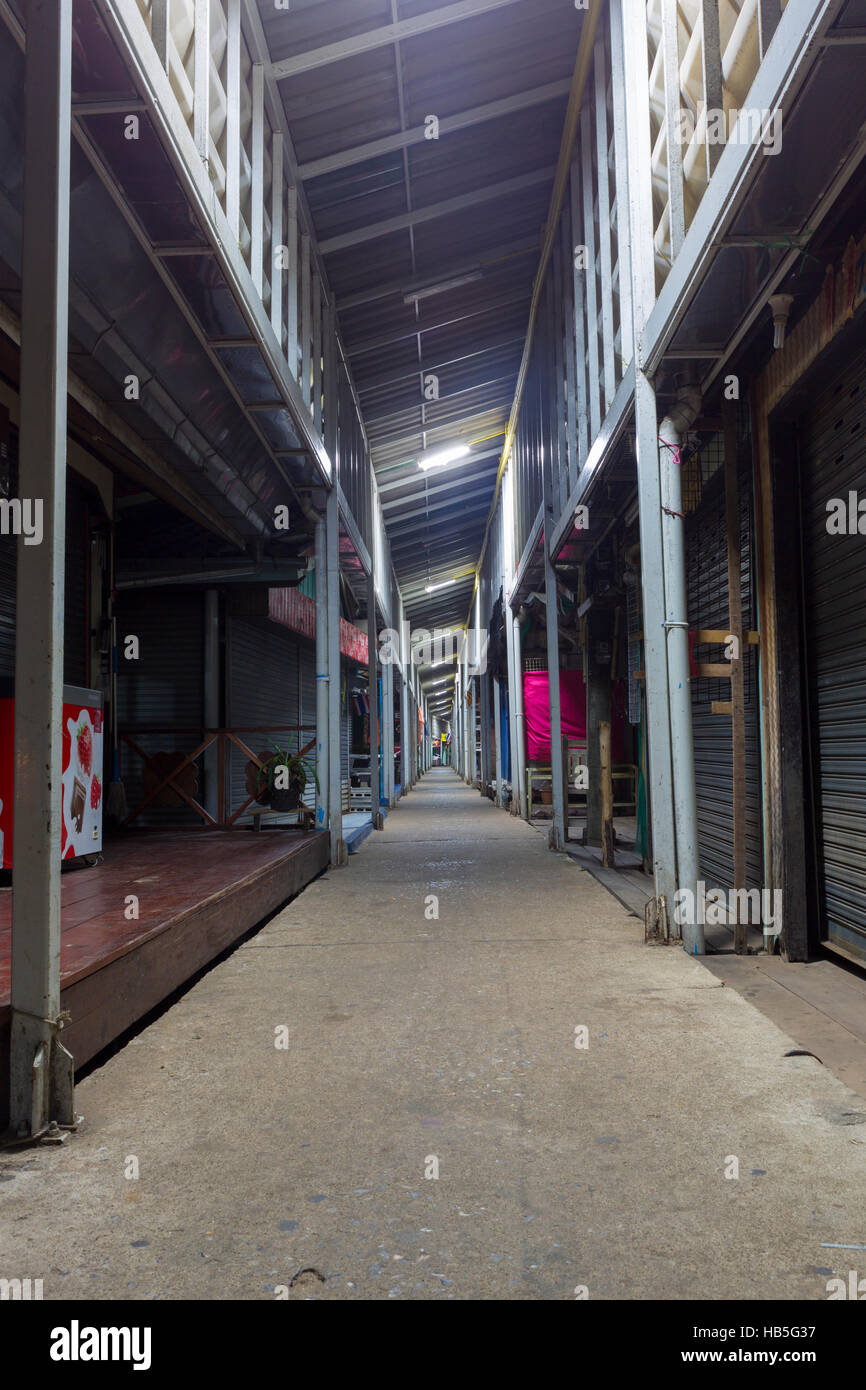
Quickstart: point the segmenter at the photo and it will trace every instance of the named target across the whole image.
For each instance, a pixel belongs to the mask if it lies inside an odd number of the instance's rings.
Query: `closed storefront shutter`
[[[819,396],[802,426],[802,527],[804,558],[807,673],[812,760],[814,840],[823,932],[829,943],[866,959],[866,615],[866,535],[856,533],[856,501],[866,497],[866,350],[853,354],[849,366]],[[847,514],[850,493],[854,493],[854,534],[828,532],[828,502],[837,498]]]
[[[121,591],[118,601],[118,706],[120,730],[160,729],[168,732],[134,734],[135,740],[146,754],[192,752],[200,742],[203,717],[203,594],[155,590]],[[203,824],[200,818],[176,796],[173,804],[149,807],[134,823],[138,825]],[[121,742],[121,771],[130,812],[142,798],[144,782],[142,759]],[[139,660],[125,660],[124,645],[128,635],[139,639]],[[199,783],[194,794],[200,801],[203,788]]]
[[[297,751],[301,680],[304,661],[301,655],[301,641],[269,619],[233,616],[229,619],[228,642],[228,726],[234,729],[267,729],[272,732],[242,732],[238,735],[254,754],[272,751],[272,742],[291,752]],[[247,758],[233,746],[228,759],[232,812],[242,805],[248,795],[245,783]],[[309,738],[301,734],[301,748]],[[249,817],[245,816],[237,823],[248,823]]]
[[[87,602],[88,580],[88,510],[86,496],[72,476],[68,475],[66,504],[65,608],[64,663],[64,680],[66,684],[82,687],[89,686],[88,667],[88,615]]]
[[[734,885],[733,840],[733,765],[731,716],[712,713],[712,701],[731,701],[731,682],[720,679],[696,678],[692,680],[692,712],[698,821],[700,874],[706,885],[728,889]],[[729,622],[724,470],[720,465],[703,485],[700,503],[686,520],[688,610],[689,628],[727,630]],[[746,887],[762,886],[761,782],[757,666],[757,648],[743,644],[746,776]],[[738,486],[743,630],[756,628],[752,555],[753,530],[751,484],[748,468],[740,466]],[[701,664],[725,662],[724,646],[700,646],[696,657]]]

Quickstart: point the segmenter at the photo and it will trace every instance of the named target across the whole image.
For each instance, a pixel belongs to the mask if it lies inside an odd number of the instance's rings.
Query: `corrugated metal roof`
[[[270,0],[258,0],[264,32],[280,83],[281,94],[364,416],[395,569],[412,626],[430,627],[465,620],[525,337],[530,298],[580,32],[581,12],[568,0],[294,0],[289,11],[276,11]],[[470,458],[429,472],[418,469],[419,455],[454,444],[471,446]],[[395,40],[393,26],[416,19],[425,31]],[[426,587],[456,581],[428,595]]]

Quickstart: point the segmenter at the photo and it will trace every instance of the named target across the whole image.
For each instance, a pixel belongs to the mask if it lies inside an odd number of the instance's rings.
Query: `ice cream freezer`
[[[62,807],[61,858],[67,860],[97,854],[102,851],[103,763],[103,692],[64,685],[62,716]],[[14,697],[12,681],[0,684],[0,855],[3,869],[12,868],[14,765]]]

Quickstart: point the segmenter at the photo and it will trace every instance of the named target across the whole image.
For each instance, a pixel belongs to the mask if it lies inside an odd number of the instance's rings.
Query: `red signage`
[[[295,588],[270,588],[269,593],[269,615],[270,619],[313,640],[316,634],[316,606],[315,599]],[[368,665],[369,654],[367,633],[340,618],[340,652],[361,665]]]

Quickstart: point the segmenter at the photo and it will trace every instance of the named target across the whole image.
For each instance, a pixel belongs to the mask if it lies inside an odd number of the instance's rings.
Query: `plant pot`
[[[281,788],[271,787],[269,803],[271,810],[289,812],[298,808],[302,800],[303,787],[299,782],[293,781],[289,788]]]

